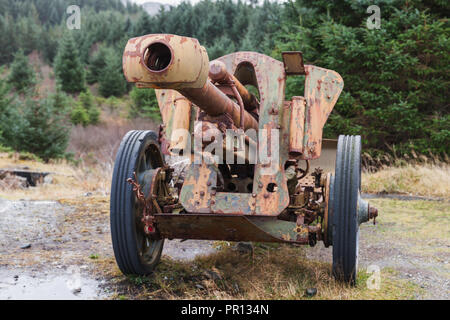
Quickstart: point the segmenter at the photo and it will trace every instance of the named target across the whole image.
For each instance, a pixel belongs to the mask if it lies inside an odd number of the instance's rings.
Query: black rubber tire
[[[135,195],[130,184],[125,181],[129,178],[133,178],[133,172],[139,171],[138,165],[145,164],[146,167],[156,168],[164,165],[164,161],[159,148],[158,137],[156,133],[152,131],[130,131],[124,137],[117,152],[112,181],[110,201],[110,221],[112,242],[115,257],[120,270],[126,275],[145,275],[151,273],[160,260],[164,239],[156,240],[150,240],[143,238],[144,234],[144,229],[139,227],[139,214],[136,209],[137,205]],[[137,243],[144,247],[143,242],[152,247],[152,251],[142,249]],[[143,154],[147,155],[151,151],[151,158],[143,158]],[[145,159],[144,163],[141,159]]]
[[[333,255],[333,262],[332,271],[335,278],[348,283],[354,285],[356,281],[358,265],[359,231],[359,225],[357,217],[357,209],[358,197],[360,192],[361,176],[361,136],[344,136],[340,135],[338,140],[335,175],[332,181],[332,195],[331,199],[332,211],[332,233]]]

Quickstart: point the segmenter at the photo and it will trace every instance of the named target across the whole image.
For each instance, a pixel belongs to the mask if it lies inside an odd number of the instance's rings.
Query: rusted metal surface
[[[177,152],[180,150],[184,150],[190,140],[189,134],[190,124],[190,119],[192,103],[186,98],[180,94],[174,100],[174,110],[173,115],[171,118],[172,123],[171,126],[170,144],[169,151],[172,152]]]
[[[161,235],[169,239],[189,239],[212,240],[239,241],[277,242],[283,241],[265,232],[249,221],[246,217],[242,216],[205,215],[191,214],[174,215],[174,214],[155,215]]]
[[[191,103],[189,112],[180,112],[180,108],[179,99],[185,97],[175,90],[167,89],[157,89],[155,91],[158,102],[163,123],[162,134],[165,138],[166,148],[162,148],[163,154],[170,154],[169,150],[175,149],[174,151],[183,145],[176,145],[170,146],[170,141],[175,142],[179,141],[180,134],[175,135],[172,140],[172,132],[179,128],[183,127],[187,124],[188,131],[193,132],[194,123],[198,117],[199,109]],[[182,109],[188,109],[182,106]],[[163,151],[167,150],[167,152]]]
[[[178,200],[183,209],[173,212],[174,202],[163,206],[154,216],[158,230],[166,238],[286,242],[314,245],[319,240],[329,246],[330,184],[335,163],[336,141],[322,139],[323,128],[343,88],[343,80],[337,72],[311,65],[304,65],[301,52],[283,52],[283,63],[265,55],[253,52],[236,52],[209,62],[206,52],[196,39],[169,35],[149,35],[129,40],[124,55],[124,71],[128,81],[137,83],[139,87],[157,87],[156,93],[163,121],[159,136],[162,151],[167,155],[184,149],[189,142],[193,148],[195,138],[204,137],[206,132],[214,131],[224,138],[230,130],[243,139],[241,144],[251,148],[243,156],[237,152],[235,142],[230,146],[224,142],[219,147],[223,153],[231,151],[234,163],[228,165],[214,163],[213,140],[201,140],[200,149],[191,148],[190,160],[202,153],[201,163],[191,163],[184,171],[183,178],[177,190]],[[305,96],[295,96],[289,101],[285,101],[286,76],[305,75]],[[260,154],[265,150],[269,160],[250,163],[252,152]],[[365,219],[376,218],[376,211],[368,209],[367,215],[361,214]],[[258,137],[242,132],[253,128]],[[184,135],[179,135],[180,129],[184,129]]]
[[[288,159],[287,148],[279,148],[280,159],[275,162],[266,164],[260,163],[255,165],[252,194],[248,193],[230,193],[218,192],[213,196],[201,188],[214,172],[213,166],[191,166],[180,194],[180,202],[191,212],[203,212],[256,215],[277,215],[285,209],[290,201],[286,183],[283,164]],[[282,135],[288,133],[289,129],[280,125],[282,119],[285,81],[284,68],[282,63],[265,55],[251,52],[240,52],[217,59],[224,63],[229,73],[240,75],[239,81],[244,85],[255,85],[260,93],[260,106],[259,129],[266,129],[267,135],[265,136],[270,153],[270,145],[283,146],[280,140],[272,141],[271,129],[280,130]],[[265,174],[268,166],[274,166],[271,174]],[[201,191],[205,191],[206,197],[197,198]],[[241,71],[244,65],[246,72]],[[271,69],[270,73],[264,72]],[[215,181],[211,182],[215,187]]]
[[[193,103],[212,116],[216,116],[226,113],[230,114],[237,127],[241,125],[246,129],[252,128],[257,130],[258,124],[254,117],[242,110],[242,108],[230,99],[207,79],[209,68],[209,62],[205,48],[201,46],[196,39],[171,35],[163,35],[157,34],[134,38],[128,41],[123,57],[123,69],[127,81],[134,82],[140,87],[149,87],[165,89],[176,89]]]
[[[162,236],[169,239],[187,239],[210,240],[239,241],[272,242],[283,242],[288,243],[305,244],[297,240],[296,223],[280,220],[272,217],[237,216],[218,214],[155,214],[155,221]]]
[[[310,65],[305,65],[306,74],[305,79],[305,91],[304,95],[306,100],[305,121],[303,140],[303,153],[300,158],[310,160],[319,158],[321,153],[322,135],[323,127],[339,97],[344,85],[342,77],[337,72],[330,70]]]
[[[138,182],[138,178],[137,177],[136,172],[133,173],[134,179],[130,178],[126,181],[133,186],[133,192],[134,192],[139,204],[142,208],[142,214],[141,221],[144,225],[144,232],[149,235],[155,232],[154,224],[153,209],[154,206],[152,196],[151,198],[151,194],[148,200],[146,196],[145,196],[141,186]],[[156,179],[152,179],[150,183],[152,187],[150,188],[152,189],[154,188],[155,180]]]
[[[291,107],[291,111],[289,139],[289,155],[296,156],[302,155],[303,151],[303,137],[304,133],[305,113],[306,101],[304,97],[294,96],[296,97],[292,97]]]
[[[218,60],[215,60],[210,63],[210,67],[209,76],[213,82],[217,82],[218,84],[225,85],[230,84],[234,85],[239,94],[240,99],[241,98],[245,108],[248,111],[252,111],[258,109],[259,103],[254,95],[248,91],[246,87],[232,74],[228,72],[224,63]]]
[[[288,128],[281,126],[281,119],[284,103],[285,75],[283,63],[265,55],[252,52],[239,52],[224,56],[218,59],[226,65],[226,69],[237,77],[243,85],[252,85],[256,87],[260,95],[259,120],[259,129],[267,129],[261,134],[267,135],[264,140],[266,141],[269,153],[272,145],[271,129],[279,130],[279,138],[284,134],[288,134]],[[280,148],[279,153],[280,157],[276,163],[266,164],[259,163],[255,166],[255,170],[252,194],[256,195],[254,200],[255,208],[253,212],[244,212],[245,214],[262,215],[277,215],[283,211],[287,206],[289,202],[289,196],[285,177],[283,164],[288,159],[287,150],[284,148]],[[267,166],[273,166],[273,174],[265,174]],[[267,190],[272,185],[276,186],[276,192],[271,192]],[[279,139],[273,142],[276,145],[283,146]],[[226,202],[221,205],[226,208]]]
[[[321,155],[318,159],[310,160],[310,164],[312,168],[318,167],[322,168],[326,172],[334,172],[335,168],[336,153],[337,145],[337,140],[333,139],[322,139],[322,146]]]
[[[185,87],[194,88],[199,88],[203,87],[208,76],[209,66],[208,56],[204,47],[200,45],[197,39],[167,34],[151,34],[145,36],[133,38],[129,40],[125,48],[123,56],[123,69],[125,77],[128,82],[135,82],[138,87],[169,88],[181,88]]]
[[[224,93],[215,86],[208,80],[202,88],[184,88],[179,90],[183,95],[208,114],[212,116],[218,116],[224,113],[230,114],[236,126],[241,126],[241,110],[240,106],[227,97]],[[244,129],[258,129],[258,121],[246,111],[243,111],[243,124]]]
[[[165,166],[147,170],[137,173],[133,171],[133,178],[128,178],[126,182],[132,185],[133,191],[137,201],[138,212],[141,212],[140,221],[142,224],[144,231],[148,236],[157,238],[160,237],[159,232],[155,226],[155,222],[154,215],[160,213],[175,211],[179,206],[176,200],[171,193],[167,182],[170,178],[173,169],[165,165]]]

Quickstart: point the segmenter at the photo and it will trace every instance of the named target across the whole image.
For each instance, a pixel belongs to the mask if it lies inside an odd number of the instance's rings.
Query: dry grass
[[[181,262],[164,257],[154,273],[147,277],[126,277],[121,274],[113,258],[109,257],[101,257],[93,262],[97,271],[110,280],[115,291],[114,299],[343,299],[414,299],[423,297],[425,291],[405,277],[405,274],[388,267],[381,269],[381,290],[370,290],[366,285],[369,276],[364,269],[360,269],[356,287],[352,288],[337,282],[332,277],[330,263],[307,259],[305,255],[309,249],[305,247],[293,247],[288,245],[270,244],[255,244],[254,254],[241,254],[233,250],[227,242],[219,242],[221,250],[214,254],[198,258],[191,262]],[[416,255],[422,256],[434,273],[436,266],[433,262],[448,258],[450,241],[450,215],[448,202],[428,201],[403,201],[387,199],[370,199],[371,204],[377,207],[381,213],[375,233],[365,232],[365,237],[373,237],[373,244],[394,239],[403,239],[396,242],[394,247],[405,250],[405,258]],[[314,298],[306,297],[305,290],[312,287],[317,288],[318,292]],[[443,277],[448,277],[448,268],[444,267],[437,272]],[[214,278],[208,274],[212,271],[219,276]]]
[[[25,160],[19,153],[0,153],[0,168],[4,169],[11,168],[19,168],[51,173],[51,183],[40,184],[36,187],[21,188],[19,184],[4,183],[0,185],[0,197],[8,199],[51,200],[58,200],[66,198],[76,198],[88,192],[96,194],[105,195],[109,193],[115,156],[123,136],[130,130],[153,130],[158,126],[152,120],[137,119],[132,121],[108,116],[103,114],[101,123],[96,126],[89,126],[85,128],[80,126],[72,128],[68,151],[73,153],[78,161],[77,165],[64,160],[52,161],[45,163],[32,160]]]
[[[413,251],[421,254],[430,253],[433,260],[450,256],[450,205],[448,201],[404,201],[388,199],[370,199],[371,205],[377,207],[380,214],[378,220],[381,221],[377,226],[377,233],[372,235],[375,237],[398,239],[408,244],[405,248],[408,251]],[[435,250],[439,250],[442,254],[436,254]]]
[[[386,167],[376,172],[372,173],[368,172],[363,174],[362,179],[362,191],[368,193],[393,193],[415,195],[447,198],[450,198],[450,165],[445,163],[438,164],[409,164],[399,167]]]
[[[90,165],[103,164],[107,163],[112,164],[114,160],[116,153],[122,139],[127,132],[131,130],[153,130],[157,129],[157,124],[151,120],[143,119],[138,119],[130,120],[109,116],[102,114],[102,121],[99,125],[85,127],[77,126],[72,129],[68,149],[67,151],[74,153],[76,158],[81,158],[85,164]]]
[[[312,299],[412,299],[418,296],[422,292],[417,286],[407,281],[394,279],[395,271],[387,269],[382,270],[381,277],[381,287],[378,291],[368,289],[366,283],[369,276],[363,269],[359,274],[356,287],[345,285],[334,280],[330,272],[330,264],[305,259],[305,248],[294,247],[287,245],[257,245],[253,254],[243,255],[227,247],[215,254],[198,258],[192,262],[181,262],[164,258],[153,275],[146,277],[126,277],[121,275],[112,259],[100,259],[95,261],[111,281],[115,283],[116,289],[115,299],[270,299],[311,299],[305,294],[306,288],[317,288],[317,294]],[[210,276],[211,271],[215,273],[215,277]]]
[[[18,154],[0,153],[0,168],[6,169],[11,168],[19,168],[51,173],[51,182],[42,184],[35,187],[23,188],[0,188],[0,197],[12,200],[24,199],[33,200],[57,200],[65,198],[74,198],[82,195],[87,192],[96,193],[104,195],[109,192],[112,168],[110,163],[100,164],[93,166],[87,166],[83,164],[76,166],[66,161],[55,161],[47,163],[39,162],[31,160],[21,160]]]

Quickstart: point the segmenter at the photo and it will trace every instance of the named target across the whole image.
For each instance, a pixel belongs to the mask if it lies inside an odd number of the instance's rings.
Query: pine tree
[[[48,64],[52,65],[58,50],[59,34],[59,29],[53,28],[47,26],[42,29],[39,44],[39,50],[45,60]]]
[[[53,158],[60,158],[64,156],[68,144],[70,131],[66,121],[66,115],[55,110],[55,103],[54,98],[51,97],[40,100],[36,100],[32,98],[28,98],[25,102],[22,108],[23,120],[23,125],[17,137],[17,143],[14,148],[17,150],[31,152],[46,161]]]
[[[94,107],[94,98],[90,90],[88,89],[85,91],[80,93],[79,98],[79,100],[82,106],[87,110],[88,110]]]
[[[121,57],[118,57],[114,52],[110,52],[105,58],[106,65],[99,80],[99,93],[105,97],[114,96],[119,97],[123,95],[126,91],[126,81],[123,75],[121,60]]]
[[[24,91],[25,89],[33,87],[36,83],[36,76],[32,66],[29,64],[28,57],[24,55],[23,51],[19,50],[14,56],[14,60],[10,68],[11,69],[10,74],[8,78],[8,82],[18,91]]]
[[[152,32],[153,27],[152,22],[149,15],[145,12],[143,12],[140,16],[136,24],[135,25],[134,30],[133,32],[135,36],[139,36],[147,34]]]
[[[13,104],[13,99],[10,94],[10,86],[5,80],[0,77],[0,145],[8,145],[8,144],[14,136],[14,133],[10,130],[14,122],[12,118],[12,113],[17,110]],[[0,75],[3,71],[3,68],[0,68]]]
[[[219,38],[216,38],[213,45],[209,47],[207,51],[208,55],[211,60],[235,51],[235,47],[232,41],[225,35],[224,35]]]
[[[28,54],[38,47],[39,40],[39,36],[41,33],[41,27],[31,15],[26,17],[22,17],[16,21],[15,31],[15,35],[18,47],[24,50],[25,54]]]
[[[50,97],[53,103],[53,108],[55,113],[66,115],[72,108],[74,102],[72,98],[63,92],[60,86],[57,86],[55,92],[56,93],[51,94]]]
[[[85,75],[83,66],[80,60],[76,45],[70,33],[67,33],[63,38],[59,46],[57,55],[55,59],[55,64],[54,66],[55,74],[64,92],[75,93],[84,90],[85,86]]]
[[[85,90],[87,91],[81,93],[79,97],[79,102],[81,106],[85,109],[88,116],[88,123],[91,124],[96,124],[99,122],[100,118],[100,109],[95,105],[94,101],[94,97],[89,89]]]
[[[12,61],[14,52],[17,50],[17,40],[15,36],[15,32],[16,23],[14,19],[9,15],[0,15],[0,64],[8,63]]]
[[[0,117],[6,113],[9,109],[9,107],[12,101],[12,99],[9,94],[10,90],[10,88],[6,81],[0,77]],[[3,71],[3,68],[0,68],[0,75]]]
[[[92,84],[98,82],[103,70],[106,66],[105,55],[106,57],[108,53],[108,49],[104,46],[100,46],[98,50],[90,57],[89,62],[89,67],[86,78],[88,84]]]
[[[155,120],[160,120],[160,112],[159,107],[154,89],[150,88],[141,88],[133,87],[132,91],[130,92],[130,96],[133,102],[130,109],[129,113],[129,117],[133,118],[138,117],[148,117]]]
[[[86,127],[89,123],[89,116],[85,108],[79,103],[78,103],[74,109],[72,111],[70,117],[71,117],[71,121],[74,125],[78,125],[80,124],[84,127]]]

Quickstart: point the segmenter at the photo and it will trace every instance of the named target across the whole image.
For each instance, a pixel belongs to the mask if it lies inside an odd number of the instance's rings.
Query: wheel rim
[[[139,258],[144,264],[153,265],[158,258],[165,239],[151,239],[144,231],[144,223],[142,222],[143,214],[143,204],[138,200],[137,196],[133,192],[133,205],[136,233],[136,244],[139,254]],[[158,147],[151,143],[143,146],[136,164],[136,175],[137,181],[143,188],[145,195],[149,194],[150,190],[150,183],[147,178],[150,171],[155,171],[155,169],[160,168],[163,164]]]

